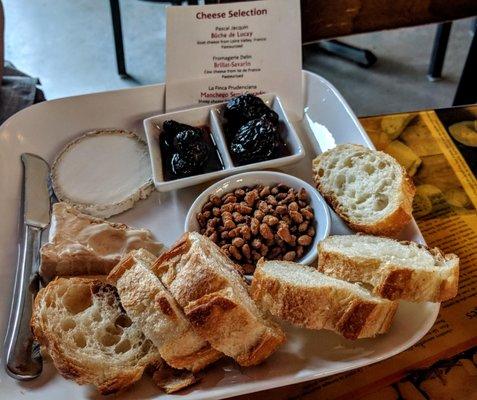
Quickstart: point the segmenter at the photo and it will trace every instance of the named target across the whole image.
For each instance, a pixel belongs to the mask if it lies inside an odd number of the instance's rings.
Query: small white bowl
[[[252,186],[260,184],[265,185],[272,185],[282,183],[297,190],[303,188],[309,193],[310,204],[314,211],[316,226],[316,232],[312,243],[307,252],[298,262],[301,264],[310,265],[317,257],[318,253],[317,244],[329,235],[330,227],[330,214],[329,209],[325,201],[314,187],[302,180],[293,176],[278,172],[268,171],[253,171],[232,176],[224,179],[212,185],[199,195],[190,208],[186,217],[184,228],[185,232],[192,231],[199,231],[200,228],[196,218],[197,213],[201,211],[203,205],[207,202],[210,195],[214,194],[221,196],[238,188],[246,186]]]

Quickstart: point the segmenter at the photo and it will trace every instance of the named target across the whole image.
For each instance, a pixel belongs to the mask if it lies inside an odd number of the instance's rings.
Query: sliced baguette
[[[369,291],[359,286],[327,276],[310,267],[291,262],[281,261],[265,261],[261,260],[257,265],[252,282],[251,293],[253,298],[261,308],[275,316],[298,326],[313,329],[327,329],[341,334],[348,339],[373,337],[378,334],[385,333],[390,327],[398,304],[372,295]]]
[[[81,384],[94,384],[101,394],[109,394],[125,389],[141,378],[146,367],[160,363],[160,355],[150,340],[146,339],[139,327],[129,319],[121,305],[115,288],[103,280],[95,278],[57,278],[40,291],[35,300],[31,322],[33,333],[42,346],[46,348],[60,374]]]
[[[455,254],[443,254],[438,248],[430,249],[414,242],[398,241],[387,238],[364,235],[345,235],[343,236],[331,236],[320,242],[318,269],[327,275],[353,282],[364,282],[374,286],[374,293],[383,297],[393,300],[401,299],[418,302],[423,301],[439,302],[452,298],[458,293],[459,259]]]
[[[256,365],[273,353],[285,340],[285,336],[280,327],[262,314],[248,294],[247,287],[234,265],[211,240],[197,233],[187,233],[174,245],[170,251],[161,255],[152,268],[185,311],[185,314],[198,333],[216,349],[233,358],[242,366]]]
[[[41,261],[40,272],[42,276],[48,279],[57,276],[108,274],[115,265],[120,261],[121,257],[133,249],[144,248],[156,255],[160,254],[164,249],[163,245],[155,241],[148,230],[131,228],[124,224],[118,223],[113,223],[81,213],[75,208],[65,203],[57,203],[53,205],[52,220],[49,236],[49,242],[43,245],[41,249]]]
[[[172,368],[164,362],[154,370],[152,381],[159,387],[164,390],[167,394],[174,393],[195,384],[198,380],[196,376],[192,372],[184,370],[180,370]]]
[[[131,319],[140,327],[145,334],[159,350],[162,358],[171,366],[178,369],[186,369],[196,372],[220,358],[222,354],[213,348],[195,332],[180,307],[159,279],[150,269],[157,257],[143,249],[132,251],[112,270],[107,280],[116,286],[123,306]]]
[[[415,189],[411,179],[395,159],[383,152],[372,150],[359,145],[349,144],[342,144],[321,154],[313,160],[313,168],[315,184],[322,195],[336,212],[353,230],[378,235],[393,236],[400,232],[412,219],[412,205]]]

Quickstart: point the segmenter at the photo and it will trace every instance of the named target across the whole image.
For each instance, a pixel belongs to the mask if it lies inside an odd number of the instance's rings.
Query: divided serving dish
[[[153,116],[144,120],[144,128],[147,139],[155,187],[160,191],[168,191],[182,188],[244,171],[280,167],[291,164],[303,158],[305,155],[302,143],[289,119],[286,114],[279,97],[272,94],[258,96],[265,102],[265,104],[278,114],[280,123],[279,129],[280,135],[290,154],[274,159],[242,165],[235,164],[230,154],[225,133],[225,122],[223,116],[223,112],[226,102]],[[213,141],[223,165],[222,170],[171,180],[165,180],[164,175],[162,157],[159,141],[160,136],[163,132],[162,125],[166,120],[171,120],[196,127],[208,127]]]
[[[4,335],[9,313],[17,253],[18,223],[22,173],[20,154],[26,152],[35,153],[51,162],[65,144],[87,131],[103,128],[117,128],[131,130],[143,136],[143,120],[161,113],[164,108],[165,85],[149,86],[61,99],[38,104],[15,115],[0,127],[0,208],[4,211],[0,233],[0,291],[5,294],[0,301],[0,333]],[[288,342],[263,364],[252,368],[240,369],[235,363],[225,360],[221,361],[207,371],[199,384],[175,395],[162,394],[147,377],[130,390],[114,397],[118,399],[156,398],[165,399],[212,399],[225,398],[324,377],[368,365],[390,357],[414,345],[431,327],[437,316],[439,304],[401,302],[391,331],[374,339],[350,341],[328,331],[309,331],[285,325]],[[357,143],[372,147],[371,143],[354,115],[335,88],[324,79],[312,73],[303,72],[304,117],[301,121],[290,121],[303,147],[304,156],[281,170],[311,183],[311,160],[318,153],[338,143]],[[131,226],[149,228],[158,239],[169,246],[182,234],[186,215],[193,202],[212,182],[207,182],[184,189],[153,193],[148,199],[138,202],[134,208],[111,219]],[[37,379],[27,382],[17,382],[6,375],[3,364],[0,368],[0,392],[2,398],[62,400],[67,392],[71,398],[99,398],[94,388],[81,386],[62,378],[55,370],[51,362],[45,362],[43,374]],[[414,221],[401,234],[402,239],[424,242]],[[350,231],[332,211],[330,234],[344,234]]]

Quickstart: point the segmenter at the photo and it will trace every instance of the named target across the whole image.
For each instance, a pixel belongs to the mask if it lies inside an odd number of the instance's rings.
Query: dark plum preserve
[[[250,94],[244,94],[228,101],[225,107],[224,116],[227,122],[225,129],[227,139],[230,152],[233,160],[236,165],[243,165],[282,157],[290,154],[290,153],[280,135],[280,123],[278,114],[267,106],[260,98]]]
[[[165,181],[173,180],[186,177],[220,170],[224,168],[221,158],[208,126],[204,126],[198,127],[194,127],[171,120],[163,122],[163,131],[160,137],[160,148],[162,157],[163,175]]]

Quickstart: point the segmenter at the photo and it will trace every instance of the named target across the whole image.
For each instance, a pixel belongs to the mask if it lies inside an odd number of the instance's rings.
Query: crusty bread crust
[[[138,248],[144,248],[158,256],[163,250],[162,244],[154,241],[152,235],[148,230],[131,228],[124,224],[111,222],[84,214],[66,203],[57,203],[53,205],[52,222],[50,229],[49,242],[44,244],[40,251],[41,259],[40,272],[43,277],[50,279],[55,276],[88,275],[96,274],[107,275],[120,260],[123,255],[129,251]],[[105,245],[112,247],[108,251],[100,246]],[[101,247],[96,251],[95,246]],[[93,245],[92,238],[96,238]]]
[[[333,190],[327,190],[324,186],[323,181],[318,172],[323,155],[327,154],[326,152],[317,156],[313,161],[313,165],[314,181],[317,188],[323,197],[338,215],[346,222],[349,227],[355,231],[376,235],[391,236],[396,236],[412,219],[412,204],[415,191],[415,187],[413,182],[404,168],[396,162],[396,166],[399,168],[402,179],[399,196],[398,207],[377,221],[372,224],[362,223],[348,215],[341,203],[339,198]],[[381,152],[376,152],[384,155],[387,157],[392,157]]]
[[[192,385],[198,381],[197,377],[193,373],[189,371],[179,370],[169,367],[166,363],[164,363],[157,367],[153,374],[152,379],[157,386],[164,390],[168,394],[176,392]]]
[[[373,337],[381,333],[385,333],[390,327],[398,305],[397,303],[379,299],[367,298],[340,286],[325,286],[315,287],[298,283],[290,283],[268,274],[261,268],[265,264],[262,259],[258,264],[252,281],[251,292],[252,297],[260,306],[264,310],[268,311],[275,316],[298,326],[313,329],[327,329],[341,334],[348,339],[353,339]],[[288,264],[290,269],[296,268],[296,264],[289,262],[279,262]],[[310,269],[311,273],[316,273]]]
[[[242,366],[256,365],[273,353],[285,340],[285,336],[279,326],[264,317],[250,298],[244,281],[231,262],[212,241],[196,233],[186,233],[168,252],[161,255],[152,268],[183,308],[186,315],[196,331],[216,349],[232,357]]]
[[[414,244],[421,248],[427,249],[435,258],[446,262],[447,267],[425,268],[415,268],[411,265],[405,267],[388,262],[382,262],[379,257],[379,253],[374,257],[349,257],[341,253],[325,250],[323,241],[318,246],[319,253],[318,270],[328,275],[351,282],[364,282],[374,286],[373,293],[391,300],[406,300],[416,302],[430,301],[435,302],[441,302],[456,296],[458,290],[459,268],[459,258],[453,254],[444,254],[437,248],[431,249],[424,245]],[[408,241],[401,241],[400,244],[409,245]]]
[[[175,300],[160,281],[151,271],[149,275],[138,263],[143,262],[149,269],[158,258],[145,250],[136,250],[129,253],[111,272],[108,277],[108,281],[117,287],[122,304],[128,314],[141,328],[149,339],[155,344],[164,360],[171,366],[177,369],[187,369],[193,372],[197,372],[222,357],[222,353],[214,349],[195,332]],[[152,312],[146,308],[148,303],[154,305]],[[126,274],[129,270],[130,275]]]
[[[67,285],[70,279],[77,284],[83,284],[89,286],[93,292],[99,287],[106,284],[106,277],[84,278],[73,277],[75,278],[58,278],[50,283],[47,287],[41,290],[38,294],[35,299],[31,321],[31,326],[33,334],[38,341],[48,352],[52,359],[55,366],[61,375],[68,379],[72,379],[79,384],[94,384],[100,393],[104,395],[115,393],[123,390],[127,388],[142,377],[144,371],[149,365],[153,365],[159,362],[160,358],[156,349],[151,349],[150,353],[142,360],[135,365],[123,365],[119,371],[116,367],[114,375],[109,371],[107,371],[110,376],[106,377],[103,371],[99,371],[94,369],[91,361],[80,360],[74,356],[64,344],[60,332],[52,332],[47,329],[43,320],[41,310],[49,293],[63,286]]]
[[[237,337],[233,340],[239,340],[240,336],[248,334],[248,329],[259,329],[263,331],[255,342],[244,352],[234,355],[230,353],[241,366],[249,366],[259,364],[277,349],[284,341],[284,335],[278,326],[269,321],[266,328],[258,327],[256,322],[251,320],[250,312],[242,307],[242,304],[237,300],[232,292],[226,289],[202,297],[196,301],[189,303],[184,310],[194,327],[203,337],[207,337],[211,342],[217,346],[227,346],[226,341],[231,339],[224,336],[223,327],[230,326],[235,326],[234,331],[230,333]]]
[[[398,208],[384,218],[371,225],[360,224],[350,219],[347,216],[337,213],[348,223],[349,227],[355,231],[376,235],[380,235],[393,237],[400,233],[405,226],[411,222],[412,218],[412,204],[415,191],[414,183],[405,170],[401,166],[403,175],[405,175],[401,186],[401,198]]]

